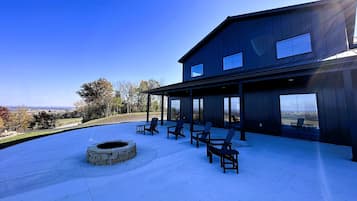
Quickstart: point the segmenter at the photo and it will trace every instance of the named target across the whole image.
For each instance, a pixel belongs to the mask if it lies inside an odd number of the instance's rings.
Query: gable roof
[[[233,16],[229,16],[220,24],[214,29],[205,37],[199,42],[183,56],[177,61],[184,64],[185,60],[193,54],[214,37],[223,29],[228,25],[234,22],[250,19],[257,18],[259,18],[267,16],[275,15],[296,10],[316,7],[328,4],[334,4],[338,3],[339,4],[343,2],[345,4],[348,0],[323,0],[319,1],[290,6],[267,10],[251,13]],[[350,0],[350,2],[355,2],[355,0]]]

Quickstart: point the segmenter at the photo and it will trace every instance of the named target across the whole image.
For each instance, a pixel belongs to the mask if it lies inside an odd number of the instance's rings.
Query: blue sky
[[[0,70],[1,74],[0,85],[0,105],[51,106],[71,106],[80,99],[76,92],[84,82],[88,82],[103,77],[113,82],[123,80],[137,82],[144,79],[155,79],[161,81],[164,85],[180,82],[182,78],[181,64],[176,61],[228,16],[241,14],[296,4],[310,2],[306,0],[249,0],[153,0],[149,1],[135,0],[0,0]]]

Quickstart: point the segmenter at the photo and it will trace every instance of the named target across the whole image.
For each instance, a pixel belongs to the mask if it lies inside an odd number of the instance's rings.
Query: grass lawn
[[[67,125],[81,123],[82,119],[83,118],[67,118],[65,119],[60,119],[56,120],[56,127],[64,126]]]
[[[72,127],[60,128],[41,130],[30,131],[23,134],[18,135],[6,138],[0,139],[0,149],[23,142],[41,137],[61,133],[67,131],[96,126],[111,124],[114,124],[122,122],[135,121],[142,121],[146,120],[146,115],[145,111],[140,113],[121,114],[94,120]],[[75,123],[79,122],[82,118],[75,118],[73,119],[61,119],[58,123],[63,125]],[[151,112],[149,116],[160,116],[160,112]]]

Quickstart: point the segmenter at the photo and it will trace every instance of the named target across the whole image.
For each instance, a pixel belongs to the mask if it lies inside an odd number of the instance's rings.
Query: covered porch
[[[213,122],[214,126],[227,127],[233,124],[237,125],[241,133],[240,140],[246,140],[245,132],[249,131],[281,136],[293,137],[345,145],[353,145],[353,160],[357,160],[357,136],[356,129],[353,123],[356,118],[356,112],[348,112],[356,109],[356,82],[357,72],[353,59],[348,58],[343,59],[310,63],[297,66],[287,66],[283,68],[245,72],[243,71],[238,74],[230,74],[180,83],[166,86],[148,91],[148,95],[168,96],[167,120],[185,119],[191,126],[208,121]],[[308,104],[311,111],[303,112],[298,109],[294,110],[294,107],[299,108]],[[288,103],[293,101],[298,102],[290,109]],[[149,111],[147,111],[147,121],[149,121]],[[300,126],[299,120],[304,121]],[[148,101],[148,108],[151,102]]]

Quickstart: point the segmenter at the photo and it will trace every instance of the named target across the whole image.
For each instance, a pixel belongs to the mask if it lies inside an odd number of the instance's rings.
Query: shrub
[[[0,116],[2,119],[4,125],[6,128],[6,126],[10,119],[10,113],[8,108],[1,106],[0,107]]]
[[[42,111],[35,115],[33,115],[34,119],[31,125],[32,128],[36,127],[40,129],[46,129],[55,128],[56,118],[55,114],[49,113],[44,112],[46,111]]]
[[[3,132],[3,131],[5,127],[4,122],[1,116],[0,118],[0,133]]]
[[[82,123],[84,123],[91,120],[96,119],[102,118],[106,116],[105,113],[105,105],[93,104],[88,105],[84,106],[83,111],[84,109]]]

